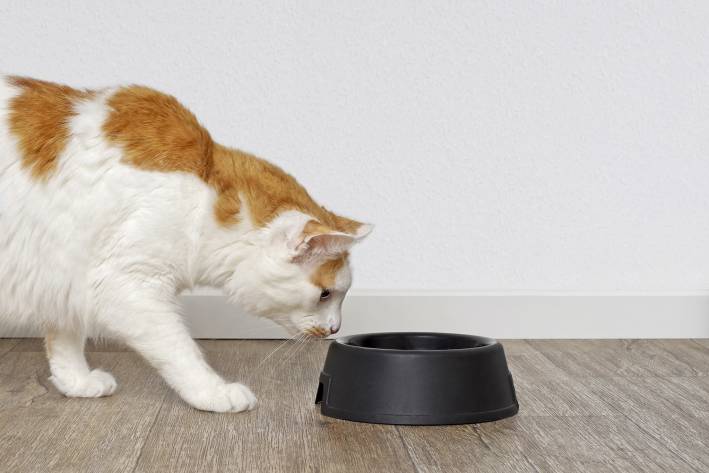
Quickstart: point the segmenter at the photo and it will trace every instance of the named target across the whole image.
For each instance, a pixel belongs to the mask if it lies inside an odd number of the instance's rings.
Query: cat
[[[187,404],[204,411],[239,412],[254,408],[256,396],[243,384],[227,382],[209,366],[181,319],[177,294],[196,285],[220,288],[234,301],[251,313],[274,320],[291,332],[322,338],[339,331],[342,301],[351,284],[348,250],[371,232],[372,226],[334,214],[316,203],[296,180],[276,166],[247,153],[217,144],[191,113],[173,97],[147,87],[129,86],[86,91],[30,78],[0,75],[0,326],[32,326],[44,332],[52,384],[67,397],[95,397],[111,395],[118,385],[111,374],[88,366],[83,350],[87,337],[105,336],[120,339],[150,362]]]

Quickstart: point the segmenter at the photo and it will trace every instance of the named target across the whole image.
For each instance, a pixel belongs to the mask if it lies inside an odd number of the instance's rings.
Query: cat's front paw
[[[115,392],[117,384],[114,378],[111,374],[99,369],[95,369],[86,374],[78,374],[67,372],[62,372],[60,376],[54,375],[49,378],[56,388],[67,397],[96,397],[109,396]]]
[[[189,393],[184,396],[185,401],[195,408],[201,410],[215,412],[240,412],[253,409],[256,405],[256,398],[249,388],[239,383],[222,383],[214,386],[212,388],[193,393]]]

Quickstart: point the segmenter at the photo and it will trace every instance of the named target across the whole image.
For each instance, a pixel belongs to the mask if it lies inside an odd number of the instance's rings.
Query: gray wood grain
[[[676,456],[649,433],[627,421],[621,416],[565,416],[561,417],[518,417],[494,423],[466,426],[436,428],[424,427],[399,427],[402,435],[420,471],[426,472],[515,471],[569,472],[576,471],[656,472],[669,471],[692,471],[692,467]]]
[[[523,418],[520,427],[520,435],[529,440],[529,461],[541,471],[548,472],[597,471],[644,472],[692,471],[691,467],[678,458],[658,440],[635,424],[628,422],[620,416],[584,417],[551,417]]]
[[[29,352],[40,352],[44,351],[44,347],[43,340],[39,338],[24,338],[20,339],[15,340],[16,343],[12,351]]]
[[[156,374],[132,353],[93,353],[89,358],[94,366],[101,365],[112,371],[119,381],[119,391],[112,397],[97,399],[67,399],[55,390],[47,380],[49,374],[43,352],[11,352],[0,360],[0,461],[4,471],[21,472],[75,472],[80,471],[131,472],[167,390]]]
[[[709,376],[709,351],[708,347],[701,346],[701,344],[690,343],[686,340],[679,340],[673,339],[671,340],[653,340],[652,345],[657,347],[686,367],[681,374],[677,376]],[[659,376],[659,373],[654,374]]]
[[[612,415],[616,412],[602,399],[585,387],[583,379],[579,379],[555,364],[543,353],[534,348],[534,343],[529,342],[518,351],[506,348],[508,364],[514,379],[518,399],[521,407],[519,416],[593,416]]]
[[[200,345],[214,367],[229,379],[244,382],[253,388],[261,402],[256,410],[245,414],[215,414],[200,412],[186,406],[138,356],[115,342],[92,344],[87,347],[90,364],[112,370],[120,385],[115,396],[101,399],[65,399],[47,382],[48,371],[41,340],[0,340],[0,470],[12,472],[163,472],[267,471],[272,472],[506,472],[563,472],[578,471],[657,472],[709,471],[709,345],[702,340],[604,341],[503,341],[521,405],[520,415],[495,423],[461,426],[421,427],[359,424],[322,417],[313,402],[319,371],[329,344],[315,341],[302,345],[287,343],[256,368],[282,341],[200,340]]]
[[[504,348],[506,355],[518,355],[528,353],[536,353],[537,351],[527,340],[513,339],[499,339],[498,342],[502,344]]]
[[[573,416],[611,416],[618,413],[600,396],[589,389],[583,380],[572,378],[546,378],[534,379],[520,378],[519,380],[515,379],[515,385],[520,408],[519,416],[548,416],[552,417]]]
[[[632,423],[651,435],[688,464],[699,471],[709,471],[709,377],[686,377],[662,378],[652,377],[650,378],[611,378],[590,380],[588,387],[624,415],[628,422]]]
[[[673,341],[639,340],[564,340],[544,341],[538,340],[529,342],[542,353],[556,366],[562,369],[567,375],[577,377],[593,377],[616,376],[630,377],[671,376],[694,376],[698,374],[699,361],[701,357],[698,350],[693,350],[693,344],[685,342],[678,344]],[[690,363],[677,357],[690,354],[692,358]],[[673,346],[675,352],[681,348],[683,353],[673,353]]]
[[[704,472],[709,471],[709,419],[668,413],[663,415],[654,413],[650,415],[644,414],[633,417],[633,421],[643,429],[657,439],[670,451],[697,471]]]
[[[533,472],[538,471],[530,462],[524,452],[528,446],[526,439],[514,435],[503,437],[506,441],[495,444],[489,443],[488,439],[482,437],[479,432],[482,427],[465,425],[461,426],[399,426],[398,429],[420,473],[503,472]],[[511,433],[518,432],[519,420],[514,418],[501,421],[488,427]]]
[[[603,399],[616,410],[628,415],[641,414],[662,416],[668,413],[675,415],[696,416],[704,416],[709,415],[709,379],[694,377],[675,377],[667,378],[649,377],[647,378],[608,378],[588,380],[587,385],[590,390]]]
[[[1,357],[6,353],[10,351],[15,348],[15,347],[19,342],[18,340],[14,339],[1,339],[0,337],[0,357]]]
[[[377,471],[414,471],[414,466],[394,427],[343,422],[322,417],[313,402],[319,373],[327,347],[325,342],[312,342],[298,349],[287,345],[269,359],[270,363],[257,373],[253,368],[281,342],[243,341],[238,343],[239,350],[228,349],[236,344],[208,343],[205,348],[212,365],[229,379],[242,381],[249,385],[259,398],[259,406],[252,412],[229,415],[223,415],[198,412],[186,406],[173,395],[169,396],[146,443],[136,472],[179,471],[220,472],[224,471],[277,472],[310,471],[315,472],[350,472],[369,471],[376,465]]]
[[[101,339],[99,340],[88,340],[85,349],[88,352],[126,352],[130,350],[124,345],[113,340],[105,339]],[[27,338],[17,340],[17,344],[12,351],[17,351],[30,352],[35,351],[40,352],[44,351],[44,343],[42,339],[38,338]]]

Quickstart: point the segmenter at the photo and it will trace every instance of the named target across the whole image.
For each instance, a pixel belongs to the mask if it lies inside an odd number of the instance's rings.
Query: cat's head
[[[283,326],[292,334],[300,332],[319,337],[324,337],[338,332],[341,322],[341,306],[352,281],[349,260],[349,249],[369,234],[374,227],[337,216],[326,224],[305,213],[297,211],[287,211],[276,218],[268,225],[256,231],[249,240],[252,247],[225,286],[225,290],[236,299],[241,306],[251,313],[268,318]]]

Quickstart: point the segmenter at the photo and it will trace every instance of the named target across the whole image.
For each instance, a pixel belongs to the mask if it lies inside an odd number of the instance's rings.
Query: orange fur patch
[[[320,265],[312,274],[310,280],[314,285],[323,289],[330,288],[334,286],[338,272],[343,268],[347,261],[348,253],[346,252],[338,258],[329,260]]]
[[[27,78],[11,77],[9,80],[10,84],[21,89],[21,93],[10,101],[9,125],[11,133],[17,138],[22,158],[23,167],[28,168],[35,179],[46,179],[57,166],[60,153],[64,150],[70,135],[69,121],[75,115],[74,106],[77,101],[91,97],[92,92],[79,90],[56,84]]]
[[[206,180],[210,173],[213,142],[209,134],[198,122],[194,115],[173,97],[139,85],[120,89],[108,99],[107,103],[111,110],[110,116],[104,124],[103,129],[108,140],[121,146],[125,153],[125,159],[131,164],[142,169],[157,171],[178,171],[192,173]]]
[[[238,222],[241,199],[246,201],[254,224],[260,227],[269,223],[272,219],[285,210],[298,210],[312,216],[328,227],[345,232],[354,233],[361,224],[336,215],[317,204],[294,178],[276,166],[247,153],[227,148],[213,142],[209,134],[199,123],[192,113],[184,107],[173,97],[145,87],[131,86],[119,90],[108,101],[111,111],[103,129],[108,140],[122,147],[126,154],[126,162],[141,169],[168,172],[178,171],[194,173],[215,189],[218,196],[214,211],[215,217],[221,225],[228,226]]]
[[[266,161],[244,152],[227,148],[220,145],[215,145],[213,159],[213,172],[208,181],[219,191],[220,200],[228,202],[238,201],[239,196],[245,199],[255,226],[265,226],[276,216],[286,210],[297,210],[312,216],[323,224],[335,230],[354,233],[361,224],[352,220],[336,215],[316,203],[302,186],[291,176],[278,167]],[[219,222],[225,223],[222,217]],[[221,204],[228,208],[227,204]]]

